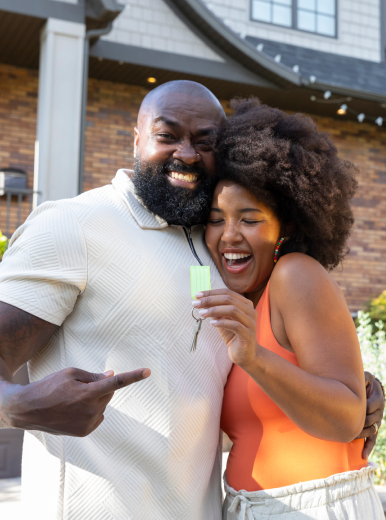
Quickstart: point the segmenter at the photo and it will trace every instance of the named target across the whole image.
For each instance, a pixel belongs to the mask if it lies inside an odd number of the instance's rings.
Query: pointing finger
[[[118,374],[97,382],[91,383],[88,386],[95,396],[98,398],[102,397],[115,391],[140,381],[149,377],[151,373],[149,369],[145,368],[146,369],[139,369],[129,372]]]

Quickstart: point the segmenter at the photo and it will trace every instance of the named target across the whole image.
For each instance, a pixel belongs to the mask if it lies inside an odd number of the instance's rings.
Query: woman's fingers
[[[222,296],[229,296],[245,304],[249,307],[254,308],[253,303],[242,295],[225,288],[223,289],[219,289],[208,291],[204,291],[200,293],[198,293],[194,296],[199,300],[201,300],[207,297]]]
[[[230,319],[238,322],[248,328],[256,328],[256,321],[244,312],[238,307],[234,305],[221,305],[203,309],[201,309],[198,311],[201,317],[206,318],[210,318],[216,320],[222,318]]]
[[[215,307],[224,306],[231,306],[239,308],[243,313],[256,320],[256,313],[253,307],[246,302],[250,301],[243,298],[243,300],[236,298],[232,294],[228,294],[214,295],[210,295],[203,297],[196,301],[192,302],[193,307],[197,308],[198,310],[203,309],[207,309]]]

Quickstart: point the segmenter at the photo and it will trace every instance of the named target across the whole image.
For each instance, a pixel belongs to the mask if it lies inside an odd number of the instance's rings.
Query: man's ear
[[[139,142],[139,135],[140,135],[139,131],[137,127],[135,127],[134,130],[135,135],[134,140],[134,153],[133,151],[134,158],[135,158],[137,154],[137,150]]]

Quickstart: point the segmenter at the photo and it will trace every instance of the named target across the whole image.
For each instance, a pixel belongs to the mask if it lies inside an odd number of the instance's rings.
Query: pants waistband
[[[367,467],[360,470],[341,473],[329,477],[325,479],[321,479],[299,483],[284,487],[254,492],[249,492],[242,490],[238,492],[228,485],[224,472],[224,488],[227,495],[227,504],[231,512],[237,510],[240,506],[245,512],[245,518],[253,518],[252,512],[250,516],[248,512],[253,506],[253,511],[257,513],[269,510],[271,505],[275,504],[275,510],[277,510],[278,503],[282,503],[283,511],[290,507],[298,511],[309,508],[323,506],[335,501],[348,497],[366,490],[373,486],[374,473],[377,466],[376,464],[369,462]]]

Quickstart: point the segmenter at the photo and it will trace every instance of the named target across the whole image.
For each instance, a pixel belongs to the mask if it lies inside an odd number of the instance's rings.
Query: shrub
[[[369,312],[365,312],[359,311],[357,321],[358,325],[357,330],[362,353],[363,362],[365,369],[373,374],[382,381],[386,381],[386,340],[385,321],[379,320],[374,323],[374,321]],[[384,485],[386,482],[386,430],[383,425],[379,431],[376,445],[370,457],[378,466],[376,483]],[[384,413],[383,421],[386,417],[386,413]]]
[[[3,256],[8,247],[8,238],[4,235],[2,233],[0,229],[0,261],[2,260],[2,256]]]

